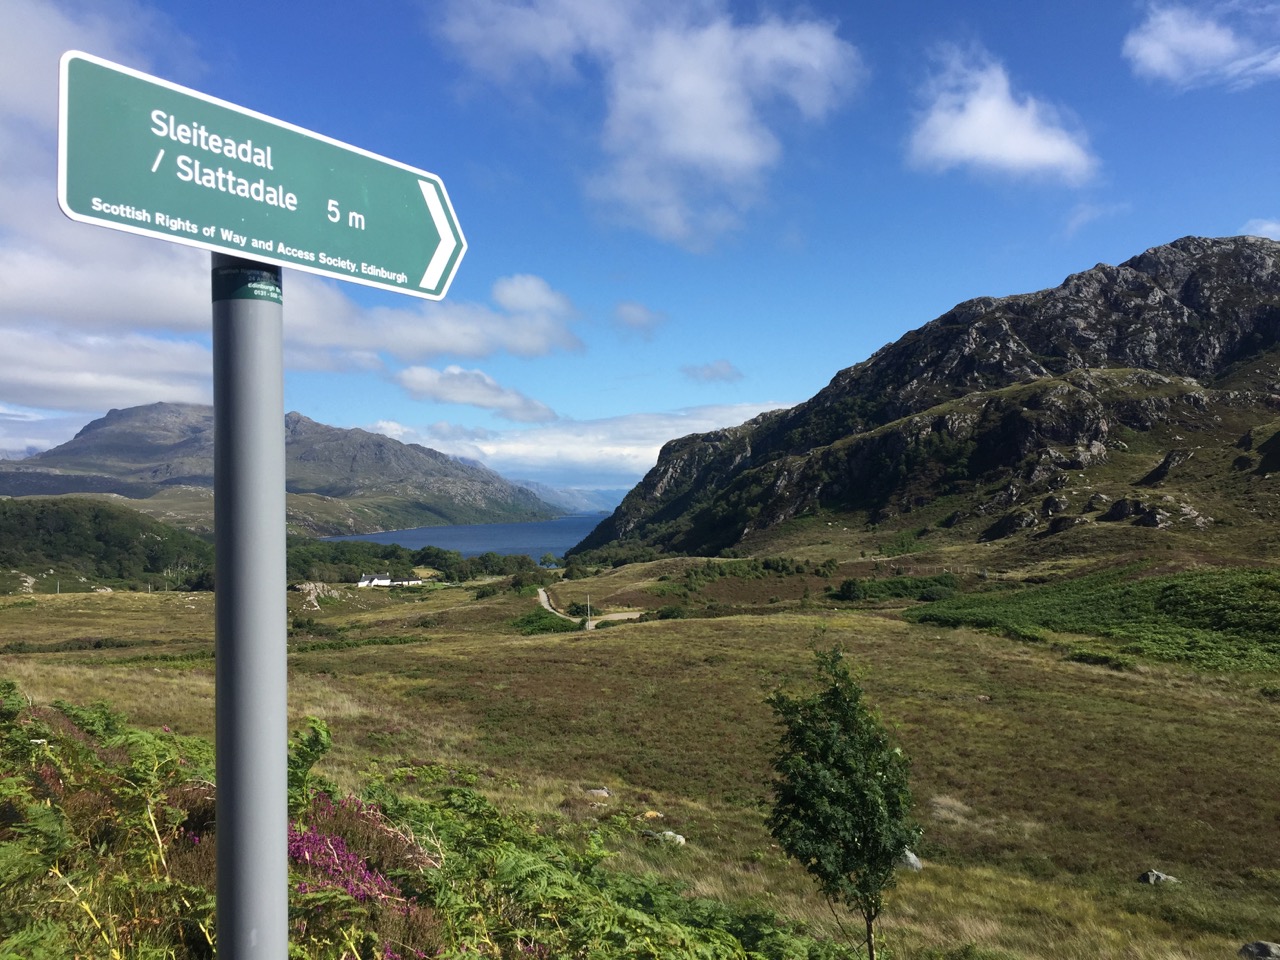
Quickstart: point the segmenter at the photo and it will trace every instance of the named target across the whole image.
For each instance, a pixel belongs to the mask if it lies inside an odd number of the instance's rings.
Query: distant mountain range
[[[1280,508],[1280,242],[1250,237],[1211,239],[1190,237],[1151,249],[1117,266],[1099,264],[1039,293],[969,300],[838,374],[813,398],[791,409],[769,412],[739,426],[670,441],[644,479],[574,552],[600,548],[710,554],[827,537],[843,526],[899,531],[908,539],[963,546],[1010,543],[1058,554],[1116,548],[1148,550],[1154,542],[1273,556]]]
[[[23,459],[39,452],[39,447],[29,446],[22,449],[0,449],[0,460]]]
[[[573,514],[610,513],[617,507],[629,490],[622,489],[555,488],[539,482],[513,478],[512,482],[531,491],[544,501]]]
[[[359,429],[342,429],[321,424],[293,411],[284,417],[289,524],[296,531],[323,535],[360,533],[427,525],[541,520],[564,514],[568,510],[478,464],[459,460],[434,450]],[[70,442],[23,459],[0,461],[0,495],[112,494],[131,499],[136,507],[171,522],[199,528],[211,525],[213,472],[213,408],[206,405],[157,403],[114,411],[84,427]]]

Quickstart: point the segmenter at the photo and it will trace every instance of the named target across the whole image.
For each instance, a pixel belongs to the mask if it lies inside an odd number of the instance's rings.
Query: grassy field
[[[561,609],[591,593],[593,609],[660,609],[676,602],[721,616],[629,622],[590,632],[523,635],[516,623],[538,606],[534,596],[464,587],[349,592],[317,610],[292,609],[289,699],[295,729],[311,715],[327,720],[335,743],[321,771],[352,791],[372,775],[404,779],[439,769],[462,771],[502,808],[572,821],[662,814],[661,824],[689,838],[684,848],[660,849],[625,834],[614,841],[612,864],[677,878],[696,894],[767,907],[834,933],[830,916],[802,872],[786,862],[765,832],[770,754],[777,735],[764,699],[770,689],[808,682],[814,648],[841,645],[863,672],[868,695],[911,756],[925,870],[904,876],[883,921],[893,956],[1204,958],[1233,955],[1243,941],[1280,939],[1280,697],[1280,675],[1264,662],[1248,673],[1201,671],[1136,655],[1130,670],[1070,659],[1054,644],[1030,644],[979,630],[903,620],[901,606],[836,604],[823,599],[823,585],[838,585],[809,571],[756,577],[689,576],[703,561],[663,561],[551,588]],[[0,673],[37,701],[109,702],[141,727],[213,737],[212,607],[211,594],[116,594],[0,598]],[[1135,878],[1151,867],[1180,878],[1177,886],[1143,887]],[[584,790],[601,785],[613,791],[605,807],[592,806]]]

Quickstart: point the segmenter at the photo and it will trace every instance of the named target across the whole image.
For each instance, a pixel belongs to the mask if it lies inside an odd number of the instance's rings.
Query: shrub
[[[896,869],[906,849],[918,842],[920,831],[910,817],[912,799],[908,784],[909,763],[902,751],[892,745],[883,724],[864,701],[862,688],[854,681],[838,648],[817,655],[819,691],[801,698],[775,691],[767,700],[784,729],[774,759],[774,803],[768,821],[769,830],[784,851],[812,875],[833,909],[838,903],[863,915],[868,960],[876,960],[874,924],[883,908],[885,891],[894,885]]]
[[[560,632],[571,632],[582,629],[581,625],[573,621],[567,620],[540,607],[523,616],[512,621],[512,625],[523,635]]]

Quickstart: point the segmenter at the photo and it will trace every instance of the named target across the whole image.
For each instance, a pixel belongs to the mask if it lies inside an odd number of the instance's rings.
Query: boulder
[[[1171,522],[1171,516],[1167,511],[1154,508],[1148,512],[1137,516],[1133,522],[1135,526],[1162,529],[1167,528]]]
[[[1258,941],[1241,946],[1237,955],[1254,960],[1273,960],[1280,957],[1280,943],[1264,941]]]
[[[1147,513],[1152,509],[1150,505],[1135,498],[1123,498],[1114,502],[1099,519],[1104,522],[1116,522],[1130,519]]]
[[[666,830],[659,833],[651,830],[643,830],[640,835],[649,841],[671,845],[682,846],[686,844],[686,838],[682,835],[669,830]]]
[[[1050,522],[1047,531],[1049,535],[1055,535],[1081,525],[1090,523],[1088,518],[1080,516],[1070,516],[1061,515],[1053,517]]]
[[[1145,476],[1137,482],[1143,486],[1154,486],[1163,482],[1174,469],[1184,464],[1194,456],[1194,450],[1188,449],[1173,449],[1168,452],[1160,464],[1153,469]]]
[[[1152,869],[1145,872],[1138,877],[1138,882],[1151,885],[1170,884],[1174,884],[1182,882],[1175,877],[1168,875],[1156,870]]]
[[[1025,508],[1012,511],[994,523],[983,532],[979,539],[983,541],[992,541],[1006,538],[1022,530],[1036,526],[1039,521],[1035,512]]]
[[[1108,509],[1112,501],[1110,497],[1102,493],[1095,493],[1091,495],[1084,508],[1084,512],[1098,512]]]
[[[1069,508],[1070,504],[1067,498],[1056,495],[1050,495],[1043,500],[1041,504],[1041,514],[1045,517],[1052,517],[1063,512]]]

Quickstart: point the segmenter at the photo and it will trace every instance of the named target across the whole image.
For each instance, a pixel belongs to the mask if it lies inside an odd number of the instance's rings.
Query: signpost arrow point
[[[435,185],[425,180],[419,180],[419,184],[436,230],[440,237],[440,241],[427,267],[420,284],[423,289],[433,289],[437,286],[458,244],[442,201]]]

